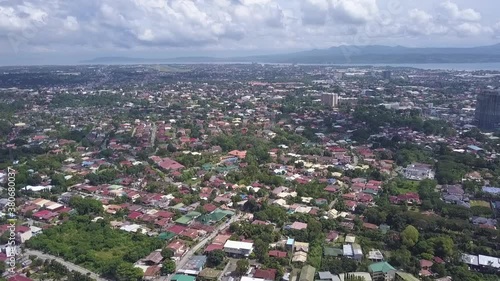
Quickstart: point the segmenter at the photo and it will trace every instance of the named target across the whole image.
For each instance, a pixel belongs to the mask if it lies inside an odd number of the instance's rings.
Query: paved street
[[[219,232],[227,227],[232,223],[239,219],[242,215],[235,215],[227,222],[223,224],[216,228],[216,230],[206,237],[193,247],[190,249],[188,253],[184,255],[184,256],[177,264],[177,269],[179,269],[183,267],[187,262],[194,254],[196,252],[200,249],[204,247],[208,242],[215,238],[215,236],[219,234]],[[168,277],[168,281],[170,281],[173,276],[173,274],[172,274]]]
[[[35,250],[27,249],[25,249],[25,254],[28,255],[32,255],[36,256],[41,259],[45,260],[49,259],[50,260],[55,260],[60,263],[67,267],[70,271],[76,271],[86,275],[90,273],[88,276],[98,281],[107,281],[107,279],[102,278],[97,275],[97,274],[90,271],[82,267],[72,263],[66,261],[61,258]]]

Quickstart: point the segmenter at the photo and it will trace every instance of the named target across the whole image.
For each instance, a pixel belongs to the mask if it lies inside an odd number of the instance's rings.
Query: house
[[[256,269],[253,275],[254,278],[260,278],[265,280],[274,281],[276,277],[277,270],[275,269]]]
[[[496,187],[493,187],[483,186],[482,189],[483,192],[495,195],[500,194],[500,188]]]
[[[212,242],[214,244],[224,245],[231,236],[230,235],[226,235],[220,234],[216,236]]]
[[[350,234],[346,235],[345,240],[346,243],[351,243],[349,244],[355,243],[356,239],[356,237],[352,235],[348,235]]]
[[[287,256],[287,252],[276,250],[272,250],[268,252],[269,257],[282,258],[286,258]]]
[[[299,251],[308,252],[309,250],[309,243],[305,242],[295,242],[293,248],[295,251]]]
[[[341,257],[343,254],[343,249],[331,247],[325,247],[324,246],[323,251],[324,256],[339,257]]]
[[[154,251],[144,258],[142,259],[143,261],[144,262],[149,265],[156,265],[160,264],[163,259],[162,255],[161,254],[161,250],[157,250],[155,251]]]
[[[224,246],[219,244],[211,244],[206,247],[204,252],[206,253],[216,250],[223,250],[224,248]]]
[[[326,271],[324,272],[318,272],[319,280],[324,281],[340,281],[340,278],[336,275],[334,275],[330,272]]]
[[[157,265],[153,266],[149,266],[145,271],[143,277],[144,280],[156,280],[161,274],[161,267]]]
[[[184,241],[180,240],[176,240],[174,241],[173,241],[166,246],[167,249],[171,249],[174,253],[174,256],[178,257],[182,257],[187,250],[188,248]]]
[[[248,257],[253,251],[253,243],[247,242],[229,240],[228,239],[224,245],[224,250],[227,254],[237,256],[241,256]]]
[[[351,245],[349,244],[344,244],[343,247],[343,256],[350,258],[354,257],[353,256],[353,250]]]
[[[176,161],[169,158],[164,158],[160,163],[159,161],[158,166],[164,170],[169,171],[181,170],[185,167],[184,166]]]
[[[293,253],[292,262],[296,262],[305,263],[307,260],[307,256],[308,256],[307,252],[299,251]]]
[[[491,256],[480,255],[476,255],[462,254],[462,258],[463,262],[469,265],[470,267],[475,269],[490,268],[500,269],[500,258]]]
[[[316,273],[316,268],[313,267],[309,265],[304,265],[306,266],[303,266],[300,272],[299,279],[298,281],[314,281],[315,271]]]
[[[358,244],[354,244],[350,245],[352,246],[353,259],[360,261],[363,259],[363,254],[361,246]]]
[[[203,256],[200,255],[196,256],[192,256],[183,267],[177,270],[178,273],[182,273],[188,275],[197,276],[203,269],[207,261],[207,256]]]
[[[30,231],[31,229],[32,236],[36,236],[37,235],[42,234],[43,230],[42,228],[35,226],[30,226]]]
[[[426,179],[434,179],[435,174],[433,170],[431,165],[418,163],[416,163],[409,165],[403,169],[403,174],[405,178],[412,180],[416,180],[418,181]]]
[[[16,233],[17,239],[20,243],[24,243],[32,237],[33,235],[31,228],[26,226],[21,225],[17,227],[16,228]]]
[[[37,220],[50,221],[58,216],[60,214],[52,212],[48,210],[42,210],[33,214],[32,217]]]
[[[379,250],[374,249],[370,250],[367,256],[367,259],[374,262],[379,262],[383,261],[384,258],[382,252]]]
[[[230,151],[228,154],[232,156],[238,157],[240,159],[244,159],[246,156],[247,151],[246,153],[246,151],[232,150],[234,151]]]
[[[338,239],[339,235],[339,233],[335,231],[330,231],[327,236],[325,240],[325,241],[329,243],[330,242],[334,242]]]
[[[399,271],[395,273],[395,281],[419,281],[419,279],[412,275],[412,274],[404,272]]]
[[[294,224],[293,222],[291,226],[290,224],[290,229],[297,230],[302,230],[307,228],[307,223],[298,222],[294,222]]]
[[[184,274],[176,274],[170,279],[173,281],[195,281],[197,277]]]
[[[369,265],[369,271],[373,280],[376,281],[390,281],[394,280],[396,271],[396,269],[386,262],[379,262]]]
[[[421,204],[421,200],[418,193],[414,192],[407,192],[409,193],[401,194],[400,194],[396,196],[389,196],[389,201],[393,204],[417,204],[417,205]]]

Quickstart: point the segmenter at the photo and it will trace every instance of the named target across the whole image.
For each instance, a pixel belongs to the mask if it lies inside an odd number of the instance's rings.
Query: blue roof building
[[[495,194],[500,194],[500,188],[496,187],[483,186],[482,191],[486,193]]]

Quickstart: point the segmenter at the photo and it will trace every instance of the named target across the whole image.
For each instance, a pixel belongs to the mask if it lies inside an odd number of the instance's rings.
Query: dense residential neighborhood
[[[206,65],[173,65],[163,70],[148,66],[117,66],[3,67],[0,76],[0,179],[2,186],[0,236],[4,245],[9,241],[11,220],[15,218],[16,264],[10,271],[10,247],[2,246],[2,278],[11,281],[48,280],[119,280],[328,281],[499,280],[500,239],[497,216],[500,212],[500,134],[477,129],[474,112],[476,96],[484,90],[499,88],[498,72],[438,71],[400,68],[269,65]],[[7,190],[11,180],[15,186],[14,200]]]

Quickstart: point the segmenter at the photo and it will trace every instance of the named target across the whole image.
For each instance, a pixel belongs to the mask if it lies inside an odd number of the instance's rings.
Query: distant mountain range
[[[500,44],[495,45],[467,48],[411,48],[400,46],[391,47],[379,45],[357,46],[349,45],[291,53],[274,55],[247,56],[222,58],[218,57],[187,57],[165,58],[150,59],[142,58],[118,57],[103,57],[85,61],[81,63],[100,64],[117,64],[124,63],[129,64],[152,63],[233,63],[237,62],[246,63],[250,62],[263,63],[286,63],[309,64],[409,64],[432,63],[483,63],[500,62]]]

